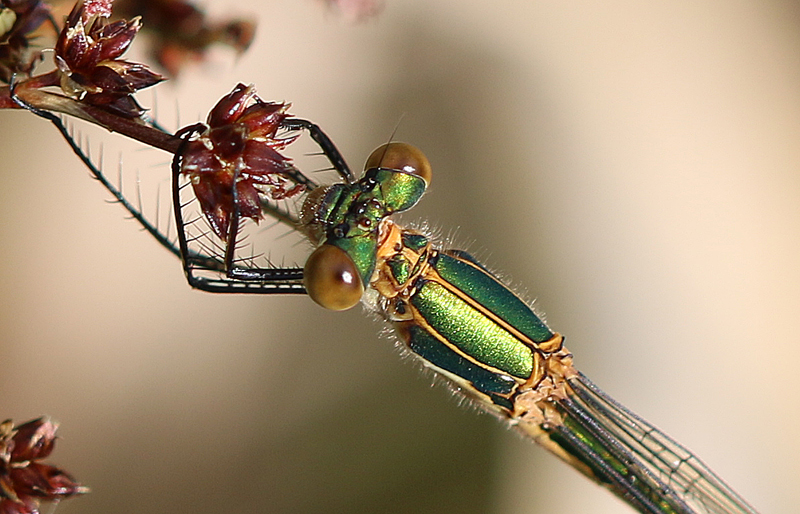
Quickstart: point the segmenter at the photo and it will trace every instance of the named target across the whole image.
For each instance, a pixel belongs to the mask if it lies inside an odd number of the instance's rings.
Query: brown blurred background
[[[421,146],[435,167],[432,190],[407,218],[425,220],[462,243],[535,299],[553,328],[565,334],[578,366],[608,393],[689,447],[763,513],[793,513],[799,504],[800,330],[800,6],[795,0],[580,2],[388,0],[382,16],[362,24],[349,23],[312,0],[263,1],[244,3],[205,1],[215,15],[256,15],[259,25],[255,44],[235,65],[224,55],[183,75],[176,87],[183,124],[198,120],[238,81],[256,83],[262,98],[293,101],[295,113],[326,128],[355,168],[397,128],[397,138]],[[302,297],[223,297],[193,291],[185,284],[179,264],[113,205],[50,126],[26,113],[2,112],[2,143],[0,366],[0,416],[22,421],[47,413],[63,423],[54,459],[94,489],[91,495],[60,505],[58,514],[235,513],[629,513],[628,507],[490,418],[465,409],[412,364],[401,360],[378,323],[358,311],[329,314]]]

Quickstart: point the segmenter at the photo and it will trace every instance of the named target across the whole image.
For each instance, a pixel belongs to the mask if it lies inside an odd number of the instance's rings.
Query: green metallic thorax
[[[512,416],[514,409],[513,398],[521,389],[535,387],[545,374],[545,363],[550,354],[561,349],[561,341],[525,303],[467,253],[455,250],[441,251],[433,248],[425,236],[415,231],[403,229],[386,220],[382,225],[385,235],[371,286],[381,294],[379,307],[396,328],[405,345],[429,366],[442,373],[482,403],[490,410]]]

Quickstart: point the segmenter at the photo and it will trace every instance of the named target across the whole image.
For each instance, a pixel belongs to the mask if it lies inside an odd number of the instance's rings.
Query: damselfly
[[[367,160],[363,177],[356,179],[331,140],[314,123],[289,117],[283,105],[261,102],[251,86],[239,85],[213,109],[206,124],[193,125],[177,133],[182,141],[173,161],[173,205],[178,237],[178,248],[191,286],[216,293],[307,293],[321,306],[335,310],[346,310],[360,302],[393,325],[403,350],[443,377],[454,391],[509,424],[645,514],[756,513],[753,509],[692,453],[606,395],[573,366],[573,356],[564,345],[564,337],[550,329],[535,312],[494,274],[467,252],[439,247],[424,231],[403,227],[392,216],[412,208],[422,197],[431,179],[431,167],[422,152],[401,142],[380,146]],[[305,235],[316,246],[303,268],[256,264],[258,256],[243,253],[245,226],[267,214]],[[296,131],[307,130],[341,180],[321,187],[277,151],[292,143]],[[160,233],[127,204],[127,208],[155,235]],[[166,235],[158,240],[175,252]],[[276,136],[281,128],[289,135]]]

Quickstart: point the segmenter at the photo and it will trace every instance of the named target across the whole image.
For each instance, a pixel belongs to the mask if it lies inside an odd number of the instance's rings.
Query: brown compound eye
[[[346,310],[356,305],[363,295],[364,289],[360,276],[354,262],[345,251],[333,245],[323,244],[314,251],[308,258],[304,267],[304,285],[310,298],[320,305],[328,309],[337,311]]]
[[[427,158],[421,150],[409,144],[400,142],[392,142],[382,145],[374,150],[368,158],[364,169],[380,168],[405,171],[405,172],[417,175],[424,179],[427,184],[430,184],[432,173],[430,164]]]

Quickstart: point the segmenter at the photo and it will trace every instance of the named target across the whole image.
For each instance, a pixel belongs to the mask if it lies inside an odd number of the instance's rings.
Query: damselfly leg
[[[176,134],[182,141],[172,163],[173,204],[178,243],[188,281],[191,286],[208,292],[278,294],[305,293],[302,267],[256,264],[257,255],[242,255],[246,235],[242,231],[248,219],[258,221],[266,214],[295,231],[300,229],[298,196],[319,186],[293,165],[292,161],[277,152],[295,140],[301,131],[308,134],[343,182],[352,183],[353,175],[339,151],[328,136],[315,124],[306,120],[285,117],[286,106],[261,101],[250,87],[239,85],[213,109],[206,124],[197,124],[184,128]]]
[[[90,155],[87,142],[81,143],[75,131],[68,126],[66,117],[45,110],[39,109],[27,103],[15,93],[15,84],[12,80],[11,87],[11,97],[18,105],[32,113],[52,123],[65,140],[73,152],[80,159],[90,172],[93,178],[99,181],[106,190],[110,192],[115,202],[119,203],[141,226],[144,230],[154,237],[161,245],[176,256],[181,255],[178,247],[165,231],[161,229],[155,224],[143,213],[141,208],[134,205],[126,194],[121,190],[121,182],[114,184],[102,169],[102,164],[97,163],[95,158]],[[150,124],[154,130],[163,132],[165,137],[169,137],[168,132],[154,121]]]
[[[216,182],[220,176],[211,177],[212,186],[218,188],[210,203],[199,208],[197,190],[193,188],[198,178],[187,173],[186,150],[209,130],[208,124],[199,123],[181,129],[174,136],[153,121],[150,128],[174,139],[175,152],[172,160],[171,199],[175,224],[169,219],[165,225],[158,214],[146,215],[143,210],[140,189],[144,180],[137,176],[135,181],[137,204],[130,193],[122,192],[122,169],[116,183],[109,177],[102,161],[103,143],[99,150],[91,151],[88,137],[82,131],[95,129],[89,125],[78,129],[74,120],[34,107],[15,95],[14,99],[23,107],[53,124],[92,174],[139,224],[170,252],[181,258],[189,284],[193,287],[209,292],[272,294],[304,294],[302,266],[277,264],[260,252],[271,251],[264,248],[255,249],[244,240],[254,235],[246,233],[247,218],[258,220],[264,215],[289,230],[283,234],[297,236],[300,224],[299,215],[301,199],[291,197],[317,188],[317,182],[294,166],[291,160],[275,152],[268,154],[275,168],[270,170],[270,178],[256,186],[263,186],[250,201],[258,212],[243,213],[240,209],[239,188]],[[315,168],[320,172],[333,171],[341,182],[349,183],[354,180],[352,172],[333,142],[319,126],[307,120],[281,116],[276,121],[271,140],[280,148],[294,142],[303,133],[308,134],[313,146],[309,153],[323,156],[327,164]],[[278,104],[269,104],[258,99],[253,88],[240,85],[221,101],[224,107],[229,107],[231,95],[241,108],[265,106],[268,110]],[[225,233],[220,232],[208,212],[209,208],[225,211]],[[241,177],[234,171],[232,180],[237,183]],[[223,142],[230,143],[230,137],[222,135]],[[199,144],[210,144],[207,140]]]

